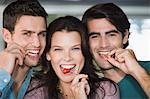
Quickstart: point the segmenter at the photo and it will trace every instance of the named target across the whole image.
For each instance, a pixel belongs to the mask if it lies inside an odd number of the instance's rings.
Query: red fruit
[[[71,69],[65,68],[64,67],[63,72],[64,74],[69,73]]]

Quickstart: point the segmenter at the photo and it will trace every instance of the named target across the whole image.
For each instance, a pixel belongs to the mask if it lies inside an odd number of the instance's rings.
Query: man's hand
[[[150,84],[150,76],[146,71],[146,70],[139,65],[136,59],[135,55],[133,51],[129,49],[118,49],[111,51],[110,55],[109,53],[108,61],[112,64],[120,69],[126,73],[132,75],[139,83],[147,95],[149,98],[150,96],[150,88],[149,90]],[[110,56],[114,55],[114,58]]]
[[[8,44],[8,47],[1,52],[0,53],[0,69],[4,69],[5,70],[9,73],[12,74],[12,73],[15,67],[16,69],[16,66],[21,65],[23,65],[23,61],[25,56],[25,52],[23,48],[19,45],[15,43]]]
[[[134,53],[131,49],[123,49],[119,48],[119,49],[112,50],[108,55],[108,59],[107,60],[113,65],[117,67],[123,71],[127,74],[131,74],[131,75],[135,73],[141,68],[137,61],[137,60]]]

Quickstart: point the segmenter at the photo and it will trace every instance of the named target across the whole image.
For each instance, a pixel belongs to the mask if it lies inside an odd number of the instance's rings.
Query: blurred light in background
[[[105,3],[112,2],[120,6],[127,15],[131,24],[131,28],[130,30],[131,34],[129,38],[129,44],[128,48],[130,48],[134,50],[138,60],[149,60],[150,62],[150,0],[39,0],[49,14],[48,20],[48,24],[53,20],[58,17],[68,15],[72,15],[77,17],[81,19],[83,14],[85,11],[87,9],[95,4],[100,3]],[[0,30],[2,26],[2,13],[5,6],[9,3],[16,0],[0,0]],[[3,43],[1,35],[1,32],[0,35],[0,50],[4,49],[3,48]]]
[[[129,38],[129,44],[128,48],[130,48],[134,50],[139,61],[140,60],[150,60],[150,18],[148,19],[149,18],[143,19],[145,18],[139,18],[141,19],[135,17],[135,18],[130,19],[131,24],[131,28],[130,30],[131,34]]]

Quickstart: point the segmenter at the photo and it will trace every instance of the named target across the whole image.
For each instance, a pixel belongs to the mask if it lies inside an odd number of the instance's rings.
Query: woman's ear
[[[11,42],[11,35],[12,35],[10,31],[8,29],[4,28],[2,30],[2,34],[3,40],[7,43]]]
[[[123,40],[123,44],[126,44],[128,42],[129,36],[129,32],[130,31],[126,30]]]
[[[50,53],[46,53],[46,58],[49,62],[51,59],[51,58],[49,54]]]

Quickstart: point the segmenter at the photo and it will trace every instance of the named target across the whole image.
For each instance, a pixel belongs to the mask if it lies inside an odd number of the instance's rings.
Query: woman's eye
[[[62,49],[57,48],[55,49],[53,50],[55,51],[60,51]]]
[[[80,48],[78,47],[74,48],[71,50],[80,50]]]

